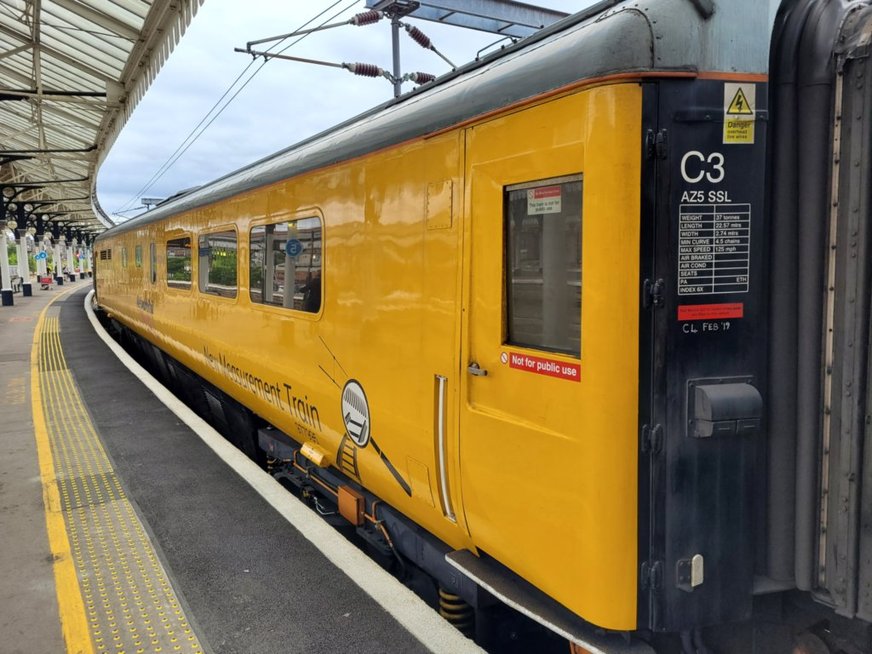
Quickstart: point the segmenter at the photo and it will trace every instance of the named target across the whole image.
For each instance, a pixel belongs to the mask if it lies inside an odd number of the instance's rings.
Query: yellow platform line
[[[54,564],[55,586],[62,632],[67,652],[71,654],[93,654],[94,651],[75,565],[72,556],[59,494],[54,462],[44,415],[40,383],[39,360],[40,346],[46,315],[52,304],[64,295],[58,295],[50,301],[40,314],[34,334],[31,355],[31,392],[34,429],[45,510],[47,533]]]
[[[38,439],[47,453],[45,460],[40,452],[41,473],[44,460],[50,476],[43,475],[44,493],[50,493],[54,527],[58,543],[50,543],[57,562],[63,562],[63,569],[55,568],[63,629],[68,652],[182,652],[202,653],[202,648],[187,619],[151,542],[125,493],[90,418],[66,362],[61,344],[59,318],[42,312],[33,344],[38,355],[32,362],[34,380],[34,415],[39,417]]]

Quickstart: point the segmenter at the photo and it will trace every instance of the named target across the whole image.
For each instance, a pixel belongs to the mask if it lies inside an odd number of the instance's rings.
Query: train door
[[[466,260],[459,451],[463,509],[472,539],[482,554],[493,557],[568,607],[603,626],[626,630],[635,627],[637,468],[639,209],[640,144],[638,138],[641,98],[639,85],[614,85],[581,92],[475,126],[466,132]]]

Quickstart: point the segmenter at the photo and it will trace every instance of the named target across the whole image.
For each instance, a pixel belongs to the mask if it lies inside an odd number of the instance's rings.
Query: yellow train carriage
[[[647,305],[704,313],[713,302],[702,293],[681,301],[679,288],[662,290],[659,245],[681,203],[655,193],[669,164],[660,163],[666,144],[663,113],[674,104],[721,102],[731,83],[765,101],[759,66],[742,75],[699,72],[735,69],[691,48],[660,45],[657,31],[694,29],[682,39],[695,43],[726,24],[706,21],[679,2],[623,4],[596,15],[580,14],[505,52],[456,72],[444,80],[166,204],[98,237],[97,302],[109,315],[247,408],[294,443],[311,464],[344,487],[379,498],[456,552],[472,551],[586,621],[610,630],[682,629],[747,613],[751,588],[715,581],[692,593],[667,595],[662,609],[651,598],[648,574],[658,552],[668,565],[685,560],[653,521],[649,449],[640,453],[640,429],[651,421],[657,374],[651,337],[658,320]],[[708,156],[722,133],[706,125],[695,137],[701,158],[683,158],[681,172],[706,184],[724,163]],[[750,568],[744,548],[720,555],[720,575]],[[759,167],[762,140],[742,150],[738,166]],[[567,627],[537,615],[560,633],[581,642],[583,623]],[[737,191],[745,202],[760,203],[760,184]],[[742,517],[716,528],[742,532]],[[687,604],[705,604],[695,616],[685,612]],[[458,556],[453,564],[475,577]],[[691,539],[682,523],[674,532]]]
[[[513,113],[245,193],[233,201],[180,214],[118,237],[118,246],[132,252],[148,243],[142,265],[98,274],[99,304],[164,350],[295,439],[311,443],[344,472],[340,443],[346,434],[338,393],[350,378],[360,381],[371,410],[370,436],[409,489],[409,493],[371,447],[356,448],[357,478],[370,490],[457,549],[479,546],[594,622],[617,629],[633,629],[636,618],[636,448],[638,353],[638,310],[639,192],[621,192],[628,178],[639,180],[641,91],[637,82],[584,89]],[[566,300],[576,312],[584,306],[581,337],[586,353],[548,352],[548,361],[572,371],[569,378],[515,366],[515,358],[542,360],[542,349],[502,343],[503,255],[503,188],[535,182],[534,189],[561,189],[561,201],[584,217],[580,224],[563,226],[580,239],[569,258],[567,288],[577,293],[582,279],[596,281]],[[252,240],[260,227],[313,220],[318,223],[323,302],[316,312],[252,302]],[[232,233],[231,248],[241,263],[232,293],[201,292],[195,282],[163,278],[173,256],[190,266],[186,279],[202,279],[201,238]],[[444,424],[445,494],[451,501],[453,521],[443,507],[435,436],[437,420]],[[555,462],[577,461],[576,476],[552,477]],[[597,524],[609,538],[584,539],[584,524]],[[465,360],[476,361],[488,376],[465,375]],[[606,190],[605,196],[587,195],[581,204],[583,185]],[[550,124],[564,125],[563,137],[548,134],[544,131]],[[470,275],[463,280],[461,258],[471,261]],[[470,213],[484,218],[470,225],[463,218]],[[152,263],[159,279],[147,284]],[[614,258],[630,263],[615,271]],[[605,587],[596,579],[605,573],[610,581]],[[436,413],[442,392],[444,415]],[[465,282],[468,302],[460,300]]]

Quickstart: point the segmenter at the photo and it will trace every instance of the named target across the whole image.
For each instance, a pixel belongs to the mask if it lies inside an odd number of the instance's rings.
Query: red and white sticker
[[[744,317],[744,303],[723,303],[718,304],[680,305],[678,308],[678,321],[709,320],[740,319]]]
[[[562,361],[511,352],[502,352],[501,359],[504,363],[508,360],[510,368],[521,370],[537,374],[573,381],[580,382],[580,364],[568,363]]]
[[[562,209],[562,191],[560,185],[554,186],[547,186],[530,189],[527,192],[527,212],[529,216],[544,214],[561,213]]]

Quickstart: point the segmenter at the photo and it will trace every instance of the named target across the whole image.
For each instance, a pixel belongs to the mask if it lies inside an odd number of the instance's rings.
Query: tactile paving
[[[95,651],[134,654],[157,652],[194,654],[203,651],[147,534],[117,476],[88,415],[66,363],[61,345],[57,310],[50,309],[42,328],[39,344],[39,384],[64,518]]]

